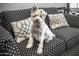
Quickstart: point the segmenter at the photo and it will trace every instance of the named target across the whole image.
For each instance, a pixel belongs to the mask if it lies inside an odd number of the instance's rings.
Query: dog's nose
[[[38,19],[36,19],[36,22],[38,22]]]

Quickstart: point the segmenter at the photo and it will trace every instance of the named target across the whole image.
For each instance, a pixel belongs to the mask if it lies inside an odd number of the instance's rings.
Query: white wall
[[[70,9],[74,12],[75,11],[79,11],[79,8],[72,8]]]
[[[35,5],[37,5],[39,7],[66,7],[66,3],[0,3],[0,11],[12,10],[25,9],[30,8]]]

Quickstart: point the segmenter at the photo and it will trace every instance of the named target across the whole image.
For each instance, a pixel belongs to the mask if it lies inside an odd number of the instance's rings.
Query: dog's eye
[[[42,11],[41,12],[42,14]]]
[[[35,17],[36,17],[36,15],[32,16]]]

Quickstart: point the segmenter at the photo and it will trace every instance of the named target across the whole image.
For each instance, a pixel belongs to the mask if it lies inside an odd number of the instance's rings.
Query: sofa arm
[[[79,16],[73,15],[65,14],[65,18],[66,16],[67,21],[71,28],[72,27],[79,28]]]
[[[16,42],[7,30],[5,30],[0,24],[0,55],[2,56],[9,55],[7,56],[14,55],[19,55],[19,52],[18,47]]]

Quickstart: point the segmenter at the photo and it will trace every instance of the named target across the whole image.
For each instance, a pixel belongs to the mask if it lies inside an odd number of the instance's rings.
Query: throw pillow
[[[27,38],[29,38],[30,30],[31,18],[30,17],[28,18],[23,20],[12,22],[11,23],[12,26],[14,31],[15,37],[15,38],[17,42],[18,43],[26,39]]]
[[[62,14],[64,13],[59,13],[61,14],[48,14],[49,20],[49,25],[51,29],[54,29],[65,26],[69,26],[66,20],[64,15]]]

